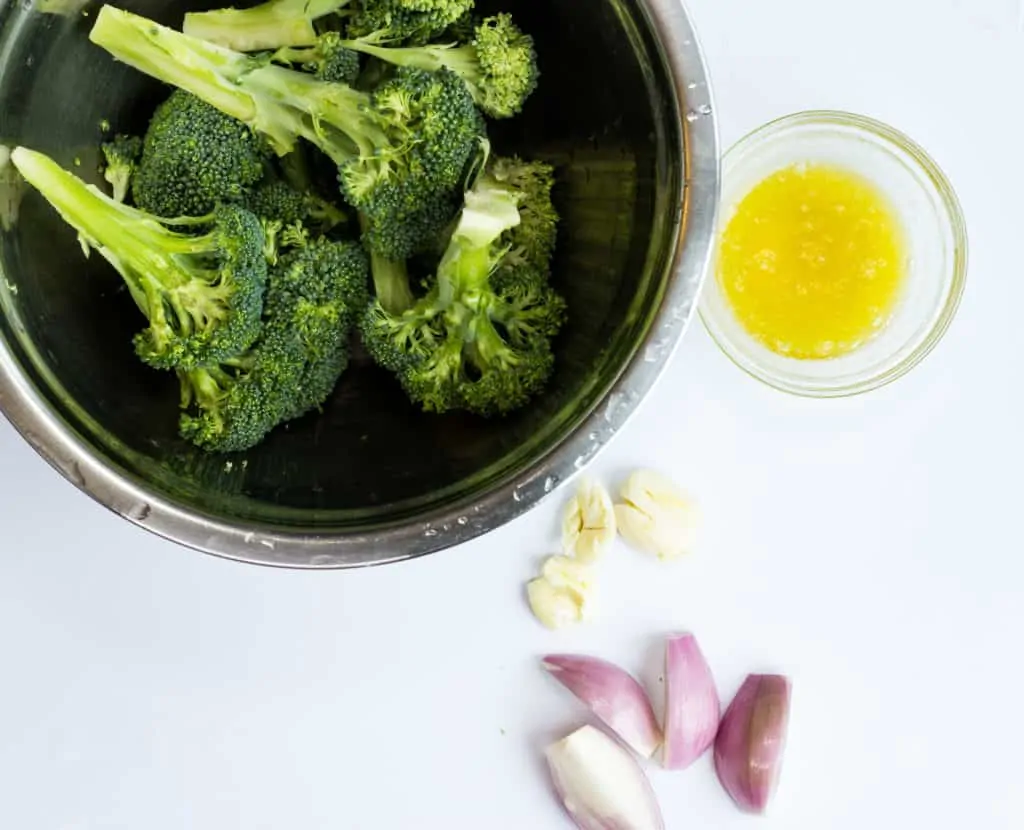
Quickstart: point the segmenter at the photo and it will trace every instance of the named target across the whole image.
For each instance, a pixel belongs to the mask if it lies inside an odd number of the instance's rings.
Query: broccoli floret
[[[136,205],[147,212],[164,217],[197,216],[209,213],[220,200],[238,200],[263,177],[267,151],[264,143],[249,127],[185,91],[177,90],[157,108],[145,135],[142,156],[133,179],[133,196]]]
[[[390,39],[399,42],[425,43],[443,33],[453,24],[464,17],[474,7],[474,0],[364,0],[353,5],[348,22],[348,35],[354,38],[365,36],[375,32],[387,31]]]
[[[433,71],[446,68],[458,74],[467,85],[475,101],[485,113],[495,118],[509,118],[519,113],[527,99],[536,88],[539,75],[537,60],[532,37],[523,33],[515,24],[508,13],[486,18],[476,26],[471,41],[463,45],[433,44],[416,47],[398,47],[386,45],[395,38],[388,29],[376,31],[357,39],[342,42],[342,46],[371,55],[391,64]]]
[[[278,62],[300,67],[312,72],[321,80],[354,85],[361,72],[360,53],[342,45],[342,36],[337,32],[330,31],[321,35],[314,47],[287,47],[277,50],[272,57]]]
[[[348,364],[350,330],[357,315],[367,302],[367,258],[359,245],[319,239],[286,255],[270,273],[263,331],[258,341],[246,353],[215,366],[179,373],[182,389],[181,435],[204,449],[217,452],[241,451],[256,445],[275,427],[323,405]]]
[[[396,373],[408,396],[426,411],[442,412],[462,409],[486,416],[505,414],[523,406],[545,386],[554,365],[551,341],[565,323],[565,302],[547,283],[547,273],[523,261],[507,259],[521,215],[536,192],[520,190],[510,181],[498,179],[493,172],[510,164],[522,166],[523,162],[499,159],[489,166],[466,195],[463,209],[428,294],[419,299],[414,298],[402,266],[375,260],[372,274],[377,295],[360,323],[364,345],[378,364]]]
[[[299,192],[282,180],[272,179],[262,183],[246,196],[243,203],[251,211],[264,220],[281,222],[282,227],[299,223],[325,231],[346,221],[345,213],[335,206],[311,192]]]
[[[119,202],[124,202],[127,196],[131,180],[142,152],[142,139],[137,136],[129,136],[118,134],[112,141],[103,143],[100,147],[105,160],[103,174],[105,179],[111,186],[113,198]]]
[[[371,94],[359,92],[346,85],[320,81],[308,75],[190,38],[137,16],[104,5],[89,37],[120,59],[157,78],[179,85],[264,134],[278,154],[287,154],[304,137],[337,164],[342,191],[348,203],[363,213],[382,235],[398,235],[408,219],[415,217],[440,194],[460,188],[464,171],[486,130],[466,86],[447,68],[434,73],[404,67]]]
[[[263,3],[247,9],[224,8],[210,11],[185,13],[182,31],[187,35],[242,52],[254,52],[288,46],[310,46],[318,39],[313,22],[348,5],[350,0],[268,0]]]
[[[552,192],[554,185],[554,169],[551,165],[534,161],[527,162],[513,156],[512,158],[496,158],[489,171],[496,180],[509,186],[523,194],[519,207],[521,223],[509,232],[509,251],[503,259],[503,265],[510,266],[528,265],[540,273],[548,275],[557,240],[558,215],[552,201]]]
[[[184,15],[183,32],[188,35],[242,52],[254,52],[288,47],[311,46],[317,41],[316,21],[343,9],[349,26],[356,33],[363,34],[387,27],[396,37],[423,42],[441,33],[473,7],[474,0],[269,0],[248,9],[229,8]]]
[[[195,237],[166,228],[156,217],[118,202],[69,173],[45,155],[22,147],[12,152],[12,160],[24,178],[44,196],[68,224],[76,230],[85,249],[95,249],[119,272],[136,304],[150,323],[135,339],[136,352],[148,364],[158,368],[188,368],[217,361],[244,351],[259,334],[267,267],[263,254],[263,236],[258,218],[237,205],[221,205],[209,216],[176,220],[182,226],[210,226],[207,231]]]

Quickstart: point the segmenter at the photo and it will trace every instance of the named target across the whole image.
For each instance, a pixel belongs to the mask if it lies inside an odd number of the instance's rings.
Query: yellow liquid
[[[887,325],[899,297],[908,267],[902,224],[885,195],[869,182],[852,172],[831,166],[802,164],[778,171],[759,183],[740,203],[727,225],[720,242],[717,277],[739,321],[751,335],[778,354],[800,359],[820,359],[836,357],[854,351]]]

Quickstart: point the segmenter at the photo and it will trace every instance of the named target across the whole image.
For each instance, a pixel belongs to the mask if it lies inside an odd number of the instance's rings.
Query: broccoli
[[[475,101],[487,115],[496,118],[509,118],[519,113],[527,99],[536,88],[539,74],[533,40],[516,26],[509,14],[500,14],[483,19],[475,28],[472,40],[464,45],[434,44],[416,47],[398,47],[386,45],[393,37],[387,29],[372,32],[360,38],[341,42],[339,46],[368,54],[391,64],[433,71],[446,68],[456,73],[467,85]]]
[[[245,9],[225,8],[202,12],[185,13],[182,30],[187,35],[242,52],[252,52],[274,49],[285,46],[307,46],[313,44],[318,36],[313,22],[348,5],[349,0],[267,0],[261,4]]]
[[[258,218],[241,207],[224,204],[206,217],[177,219],[175,223],[184,226],[209,225],[207,232],[194,236],[168,229],[155,217],[116,201],[65,170],[43,154],[19,146],[10,157],[24,178],[37,189],[77,232],[85,250],[95,249],[119,272],[137,306],[149,321],[149,327],[135,337],[136,351],[143,361],[157,368],[189,368],[223,359],[248,349],[259,333],[267,268],[263,253],[263,236]]]
[[[505,267],[527,265],[545,275],[550,273],[551,260],[556,246],[558,215],[552,201],[552,192],[554,185],[554,170],[551,165],[535,161],[525,162],[518,158],[508,158],[496,158],[491,167],[491,175],[497,180],[524,194],[519,207],[520,223],[509,232],[510,249],[502,261]]]
[[[354,32],[365,33],[386,27],[398,38],[424,41],[442,32],[472,8],[474,0],[268,0],[249,9],[227,8],[184,15],[183,32],[187,35],[242,52],[255,52],[285,47],[312,46],[317,40],[316,21],[343,9]]]
[[[103,143],[101,149],[105,161],[103,173],[105,180],[111,185],[113,198],[119,202],[124,202],[127,196],[131,180],[142,152],[142,139],[136,136],[119,135],[111,141]]]
[[[281,156],[293,150],[299,138],[307,139],[336,163],[342,191],[348,203],[364,214],[381,235],[398,237],[410,217],[416,217],[440,195],[460,188],[464,172],[486,130],[466,86],[447,68],[434,73],[403,67],[372,93],[359,92],[346,85],[320,81],[311,76],[191,38],[126,12],[104,5],[89,37],[116,57],[153,76],[180,86],[262,133]]]
[[[177,90],[156,109],[145,136],[142,155],[133,179],[133,195],[136,206],[148,212],[163,217],[197,216],[209,213],[220,200],[238,200],[263,177],[267,148],[249,127],[185,91]]]
[[[360,53],[342,45],[342,37],[337,31],[322,34],[313,47],[283,47],[273,54],[274,61],[291,65],[298,65],[315,74],[317,78],[324,81],[354,85],[360,74]]]
[[[367,302],[367,258],[359,244],[333,242],[320,238],[285,255],[270,273],[262,334],[250,350],[217,365],[179,373],[184,411],[179,424],[182,436],[208,451],[227,452],[245,450],[259,443],[272,428],[322,406],[348,364],[349,334],[357,315]]]
[[[402,264],[374,260],[373,277],[377,295],[360,322],[364,345],[378,364],[396,373],[409,397],[427,411],[441,412],[462,409],[486,416],[508,413],[526,404],[546,384],[555,363],[550,342],[565,322],[565,302],[547,283],[547,273],[518,257],[509,258],[522,214],[531,209],[530,201],[544,194],[543,188],[519,189],[516,184],[545,178],[543,166],[532,176],[522,161],[498,159],[488,166],[465,196],[462,212],[428,293],[418,300],[413,296]],[[495,174],[515,164],[521,175],[501,181]]]
[[[272,178],[263,182],[248,194],[243,201],[244,206],[263,220],[280,222],[284,226],[301,223],[316,227],[320,230],[325,231],[346,221],[346,216],[339,208],[311,192],[300,192],[284,181]]]

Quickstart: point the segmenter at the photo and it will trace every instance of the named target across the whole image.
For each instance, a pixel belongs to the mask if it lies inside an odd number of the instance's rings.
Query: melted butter
[[[801,164],[777,171],[754,187],[741,201],[726,226],[719,247],[717,278],[737,317],[750,334],[776,353],[799,359],[835,358],[858,348],[886,326],[899,299],[907,270],[907,257],[902,224],[885,195],[869,181],[849,171],[826,165]]]

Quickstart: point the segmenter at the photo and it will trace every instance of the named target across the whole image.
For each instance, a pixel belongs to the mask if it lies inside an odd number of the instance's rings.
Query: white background
[[[693,490],[703,505],[708,526],[698,556],[669,568],[620,547],[607,564],[602,618],[590,627],[554,636],[536,624],[523,605],[520,588],[541,555],[554,550],[557,500],[477,543],[398,567],[347,573],[291,573],[230,564],[164,543],[105,512],[61,479],[0,422],[0,826],[20,830],[405,830],[412,828],[555,830],[569,825],[548,793],[539,751],[584,718],[575,701],[536,667],[545,651],[587,651],[621,662],[657,686],[661,635],[680,626],[697,632],[728,698],[747,671],[782,671],[795,678],[794,719],[782,786],[767,828],[1022,828],[1022,592],[1024,273],[1022,267],[1024,160],[1024,23],[1017,0],[692,0],[692,10],[708,52],[725,146],[768,119],[804,108],[843,108],[882,118],[921,141],[949,173],[963,200],[972,237],[971,271],[960,316],[937,352],[902,382],[866,397],[829,403],[794,399],[764,388],[731,366],[695,321],[659,387],[592,471],[611,482],[634,465],[657,464]],[[669,828],[753,826],[725,799],[707,757],[685,774],[652,771]]]

